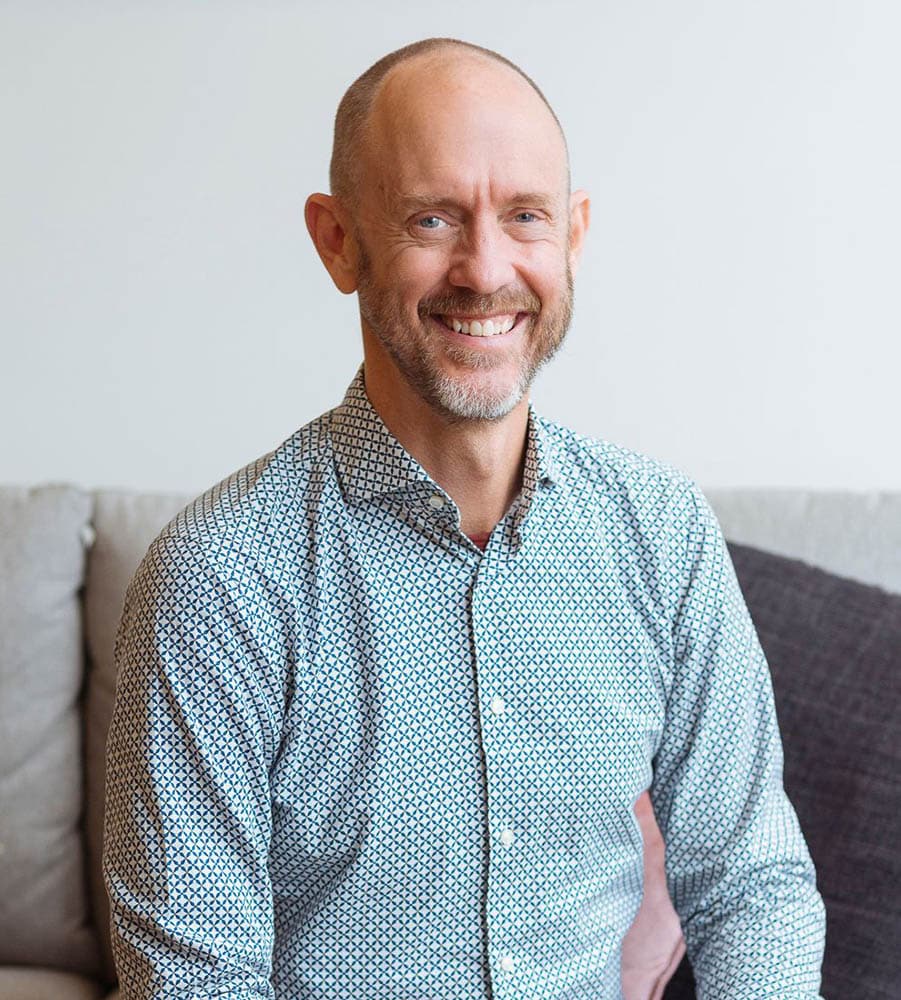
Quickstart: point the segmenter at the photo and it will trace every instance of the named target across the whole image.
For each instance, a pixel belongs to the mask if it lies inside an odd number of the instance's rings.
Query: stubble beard
[[[572,319],[574,292],[573,275],[567,260],[565,267],[565,295],[553,311],[541,314],[541,301],[530,292],[486,295],[454,291],[419,303],[419,322],[412,327],[400,302],[390,289],[379,286],[374,279],[371,259],[359,241],[360,253],[357,290],[361,316],[386,350],[409,385],[427,404],[449,421],[496,421],[507,415],[527,394],[539,370],[552,359],[563,343]],[[455,377],[447,372],[433,359],[437,352],[430,350],[437,335],[428,317],[448,314],[471,315],[523,313],[529,313],[528,348],[523,354],[515,384],[505,392],[493,391],[479,380]],[[507,363],[506,357],[495,357],[485,351],[446,342],[437,347],[444,356],[473,371],[488,371]]]

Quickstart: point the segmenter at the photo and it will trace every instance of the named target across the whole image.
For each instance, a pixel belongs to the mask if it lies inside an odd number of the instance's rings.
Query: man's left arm
[[[769,669],[741,593],[717,519],[699,489],[690,483],[681,508],[680,582],[672,606],[673,675],[663,736],[655,758],[651,797],[666,846],[667,881],[682,926],[700,1000],[765,1000],[811,1000],[818,997],[826,918],[811,858],[782,781],[782,754]]]

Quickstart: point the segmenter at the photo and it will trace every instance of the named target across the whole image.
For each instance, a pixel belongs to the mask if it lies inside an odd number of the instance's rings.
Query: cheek
[[[396,257],[389,270],[387,280],[406,296],[423,297],[444,286],[448,268],[444,255],[436,247],[427,250],[420,248],[412,248]]]
[[[566,251],[555,245],[538,244],[525,248],[519,273],[542,300],[564,292],[567,284],[566,278],[568,259]]]

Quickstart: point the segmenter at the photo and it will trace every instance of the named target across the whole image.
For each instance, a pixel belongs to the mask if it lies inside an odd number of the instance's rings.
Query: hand
[[[660,1000],[667,983],[674,973],[685,952],[685,944],[678,917],[672,905],[667,889],[664,863],[665,845],[654,815],[649,794],[646,790],[636,801],[634,808],[642,833],[644,848],[643,852],[644,888],[642,902],[634,920],[623,941],[621,967],[623,1000]]]

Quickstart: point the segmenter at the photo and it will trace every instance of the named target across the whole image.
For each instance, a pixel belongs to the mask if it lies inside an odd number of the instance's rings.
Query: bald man
[[[335,287],[358,298],[365,360],[340,404],[188,506],[155,540],[129,588],[117,648],[120,681],[109,742],[105,866],[123,1000],[173,998],[418,1000],[659,997],[686,945],[703,998],[817,998],[825,918],[806,845],[782,786],[780,745],[769,674],[714,515],[695,483],[669,466],[604,441],[588,439],[538,415],[528,400],[533,379],[562,343],[572,315],[573,283],[590,218],[587,194],[570,188],[568,153],[559,121],[533,81],[497,53],[453,40],[430,38],[382,58],[351,86],[337,111],[329,193],[309,197],[305,221]]]

